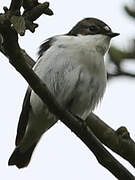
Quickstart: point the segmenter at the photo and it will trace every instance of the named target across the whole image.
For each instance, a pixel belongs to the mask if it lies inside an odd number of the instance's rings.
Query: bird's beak
[[[119,35],[120,35],[120,33],[108,32],[107,35],[111,38],[115,37]]]

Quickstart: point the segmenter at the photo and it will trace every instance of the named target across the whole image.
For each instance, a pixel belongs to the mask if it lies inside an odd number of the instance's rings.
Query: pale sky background
[[[9,180],[13,179],[18,180],[30,179],[35,180],[39,179],[42,180],[54,180],[52,179],[61,180],[80,180],[99,179],[99,177],[104,180],[115,180],[116,178],[104,168],[100,166],[94,156],[82,142],[66,127],[60,122],[59,122],[43,136],[35,151],[30,164],[26,169],[19,170],[15,167],[7,167],[8,160],[14,148],[14,144],[18,120],[24,96],[27,86],[27,84],[18,72],[9,64],[7,59],[0,53],[0,80],[1,84],[0,93],[0,108],[1,118],[0,135],[1,139],[0,160],[0,177]],[[36,60],[37,56],[36,53],[41,42],[47,38],[54,35],[68,32],[78,21],[85,17],[95,17],[101,19],[105,22],[115,31],[121,34],[119,37],[113,39],[112,43],[120,45],[122,49],[128,48],[131,44],[130,39],[135,35],[135,22],[126,15],[122,7],[127,3],[133,0],[96,0],[92,1],[88,0],[70,0],[66,1],[62,0],[50,0],[50,6],[54,12],[54,16],[49,17],[47,16],[42,16],[38,21],[39,27],[34,34],[27,32],[25,37],[20,38],[21,47],[27,50],[28,53]],[[117,78],[109,82],[106,91],[103,101],[95,112],[108,124],[113,128],[116,129],[121,126],[126,126],[131,133],[131,137],[135,139],[134,113],[135,101],[135,79],[129,79],[124,77],[122,78]],[[113,153],[117,159],[119,159],[135,176],[135,171],[130,164],[120,158]],[[10,0],[0,0],[0,7],[9,5]],[[135,66],[131,63],[128,67],[134,70]]]

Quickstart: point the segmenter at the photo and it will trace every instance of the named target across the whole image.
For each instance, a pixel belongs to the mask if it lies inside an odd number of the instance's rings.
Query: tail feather
[[[32,154],[35,148],[37,143],[33,144],[25,153],[21,153],[19,149],[19,147],[16,147],[10,158],[8,162],[8,165],[15,165],[19,168],[22,168],[27,167],[31,159]]]

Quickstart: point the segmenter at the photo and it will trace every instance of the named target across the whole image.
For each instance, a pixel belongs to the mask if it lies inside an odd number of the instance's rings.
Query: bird
[[[37,61],[33,68],[34,71],[39,77],[46,85],[50,91],[56,98],[56,100],[70,112],[75,116],[84,120],[88,117],[88,116],[95,108],[102,99],[106,88],[106,84],[107,78],[104,61],[104,56],[109,49],[111,39],[119,35],[119,33],[113,32],[109,26],[101,20],[92,17],[88,17],[83,19],[76,24],[67,34],[57,35],[50,38],[43,42],[40,47],[38,52],[39,56]],[[22,168],[27,167],[31,159],[34,150],[40,139],[42,135],[58,121],[58,119],[55,115],[50,112],[47,106],[29,86],[26,93],[23,104],[18,124],[15,145],[16,146],[8,162],[8,165],[15,165],[18,169]]]

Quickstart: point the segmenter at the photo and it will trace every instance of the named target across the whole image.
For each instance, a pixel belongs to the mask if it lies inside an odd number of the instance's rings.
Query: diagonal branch
[[[45,103],[48,105],[49,110],[61,119],[61,121],[71,129],[87,146],[95,155],[100,164],[101,164],[112,173],[114,174],[114,176],[121,180],[134,180],[135,178],[126,168],[122,165],[104,148],[100,142],[93,133],[89,127],[85,125],[83,120],[77,119],[74,117],[67,111],[61,106],[58,104],[54,97],[49,91],[46,86],[38,77],[34,72],[33,70],[28,67],[24,60],[24,57],[19,46],[18,41],[17,33],[9,26],[5,26],[2,24],[0,24],[0,32],[2,35],[4,40],[3,45],[3,47],[9,58],[10,62],[22,75],[30,85],[32,88],[39,96],[43,101]]]
[[[135,167],[135,158],[132,157],[135,157],[135,143],[131,138],[129,134],[129,133],[125,127],[121,127],[119,128],[115,131],[101,120],[101,119],[94,114],[92,113],[86,120],[87,124],[91,129],[95,135],[99,140],[113,151],[118,154],[125,159],[134,167]]]
[[[115,131],[104,122],[97,116],[93,113],[86,119],[87,126],[90,127],[90,128],[98,139],[105,145],[113,151],[122,157],[126,160],[134,167],[135,167],[135,159],[132,157],[135,157],[135,142],[131,138],[129,135],[129,133],[126,128],[122,127]],[[29,67],[31,68],[34,66],[35,62],[24,50],[20,50],[22,51],[24,60]]]
[[[18,42],[18,36],[15,30],[15,29],[18,30],[17,24],[12,21],[12,23],[10,20],[16,11],[18,11],[21,6],[22,1],[20,0],[18,2],[18,4],[15,4],[16,0],[12,0],[10,7],[9,13],[8,13],[8,9],[4,12],[8,14],[5,15],[1,15],[0,20],[0,32],[2,36],[2,39],[0,36],[0,43],[1,47],[0,48],[3,53],[7,56],[10,62],[22,75],[25,78],[32,88],[39,96],[43,101],[43,102],[47,104],[50,111],[51,112],[55,114],[58,118],[74,132],[87,146],[95,155],[100,164],[101,164],[107,169],[114,174],[114,176],[121,180],[131,180],[135,179],[135,177],[115,159],[102,145],[101,143],[96,137],[88,126],[80,119],[75,118],[75,117],[58,104],[54,97],[49,91],[46,86],[38,77],[33,71],[30,67],[34,64],[32,59],[25,53],[25,51],[20,48]],[[23,6],[26,5],[25,9],[28,14],[28,11],[39,5],[38,1],[36,0],[27,0],[27,1],[23,1]],[[31,9],[27,8],[26,2],[30,5],[30,1],[36,3],[32,7]],[[36,15],[35,12],[39,12],[39,11],[34,11],[33,15],[34,19],[39,17],[38,16],[41,14]],[[20,16],[19,18],[20,20],[24,22]],[[26,64],[29,62],[29,58],[30,60],[29,66]],[[13,26],[11,28],[11,22]],[[119,132],[118,130],[118,134],[122,134]]]

